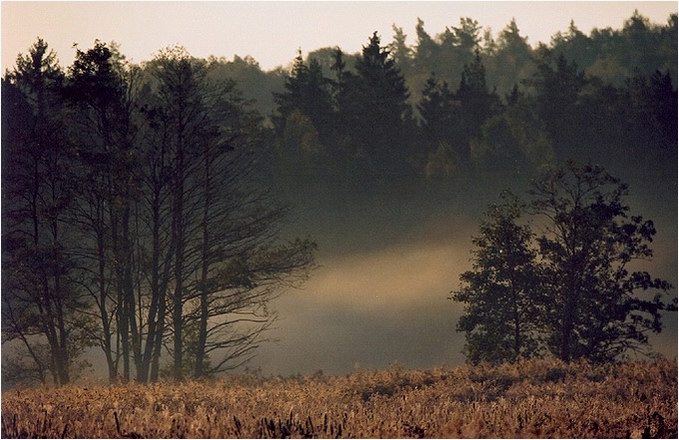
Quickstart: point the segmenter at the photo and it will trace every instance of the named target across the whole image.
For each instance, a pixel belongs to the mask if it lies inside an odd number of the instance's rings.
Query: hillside
[[[632,362],[599,366],[578,363],[567,365],[554,361],[540,360],[505,365],[426,370],[404,370],[396,366],[380,371],[357,371],[347,376],[325,376],[320,372],[311,377],[263,378],[253,375],[233,376],[218,380],[175,384],[100,386],[69,386],[48,390],[35,388],[2,393],[2,434],[3,438],[86,437],[162,438],[167,437],[255,438],[288,437],[296,438],[455,437],[483,437],[677,438],[677,361]]]

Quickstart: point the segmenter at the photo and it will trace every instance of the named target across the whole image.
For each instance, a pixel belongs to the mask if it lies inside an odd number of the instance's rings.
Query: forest
[[[131,64],[115,42],[95,41],[91,48],[74,47],[75,61],[62,67],[47,41],[39,38],[2,77],[2,385],[68,384],[87,371],[92,353],[104,361],[108,382],[198,379],[237,369],[251,361],[261,347],[277,337],[275,300],[292,288],[301,287],[315,274],[324,244],[340,242],[355,248],[368,245],[355,224],[384,221],[369,215],[377,205],[385,208],[380,215],[408,222],[414,211],[444,209],[476,216],[504,189],[523,192],[534,179],[532,206],[513,198],[485,219],[475,239],[477,266],[461,275],[465,285],[451,295],[456,301],[473,305],[457,327],[468,334],[464,351],[469,361],[500,362],[550,352],[564,360],[609,361],[647,344],[646,331],[661,332],[663,313],[674,308],[667,296],[637,299],[636,290],[672,291],[672,283],[640,271],[614,270],[621,264],[650,258],[655,226],[628,212],[629,204],[673,216],[676,228],[677,172],[677,14],[657,25],[635,11],[621,29],[593,29],[588,36],[573,23],[549,43],[531,47],[513,19],[497,36],[469,17],[433,36],[418,19],[414,42],[395,24],[391,41],[378,34],[367,35],[361,53],[350,54],[334,46],[297,54],[288,67],[264,72],[252,57],[198,59],[179,46],[159,50],[152,60]],[[506,294],[485,288],[489,279],[518,280],[533,270],[555,282],[606,284],[605,294],[581,311],[608,332],[603,339],[589,327],[551,315],[534,284],[511,290],[518,313],[502,322],[473,320],[495,313],[482,307]],[[562,235],[563,241],[536,236],[517,220],[531,206],[534,213],[555,213],[554,226],[593,224],[578,243],[595,242],[609,251],[586,255],[605,275],[575,280],[588,267],[576,252],[564,256],[573,236]],[[595,189],[586,210],[574,212],[555,189],[568,171]],[[500,264],[493,240],[518,239],[510,248],[521,270],[490,274],[482,269]],[[343,213],[353,217],[349,223],[326,229],[308,219]],[[553,265],[529,265],[538,252],[519,243],[539,240],[541,259]],[[625,201],[628,188],[645,198],[641,203]],[[540,335],[531,325],[557,326]],[[502,341],[487,335],[516,335]],[[416,208],[405,203],[415,198],[422,203]],[[607,316],[595,312],[605,302]],[[568,297],[564,306],[578,312]],[[577,334],[581,343],[567,342]],[[676,229],[668,234],[676,242]]]

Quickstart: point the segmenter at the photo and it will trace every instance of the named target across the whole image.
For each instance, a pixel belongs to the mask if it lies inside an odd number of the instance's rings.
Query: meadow
[[[580,363],[565,364],[555,360],[533,360],[495,366],[470,366],[424,370],[407,370],[395,365],[383,370],[359,370],[344,376],[327,376],[320,373],[304,377],[261,377],[255,374],[243,374],[199,382],[111,385],[73,385],[57,388],[39,388],[7,390],[2,392],[2,438],[370,438],[479,438],[490,437],[513,438],[677,438],[677,362],[662,359],[647,362],[635,361],[603,365]]]

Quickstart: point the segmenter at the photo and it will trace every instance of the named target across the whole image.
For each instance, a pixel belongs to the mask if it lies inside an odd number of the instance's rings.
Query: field
[[[72,386],[55,389],[8,390],[2,393],[2,438],[73,437],[171,438],[196,437],[232,438],[290,437],[294,438],[457,437],[502,437],[677,438],[677,361],[630,362],[615,365],[595,366],[578,363],[567,365],[549,359],[490,367],[463,367],[451,369],[405,370],[397,366],[381,371],[357,371],[347,376],[326,376],[318,374],[309,377],[263,378],[253,375],[240,375],[212,381],[144,385],[134,384],[110,386]]]

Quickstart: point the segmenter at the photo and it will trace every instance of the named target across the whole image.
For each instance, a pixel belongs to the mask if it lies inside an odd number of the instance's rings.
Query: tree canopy
[[[652,222],[630,213],[624,199],[627,194],[627,186],[598,166],[570,163],[548,171],[532,184],[529,203],[522,205],[514,198],[491,208],[474,241],[473,269],[461,275],[462,288],[453,294],[452,299],[465,303],[465,312],[457,326],[467,337],[466,354],[471,362],[487,361],[496,362],[549,353],[567,362],[582,358],[595,362],[611,361],[631,351],[645,352],[648,342],[648,333],[662,331],[662,311],[676,311],[676,298],[669,302],[667,292],[672,287],[668,281],[653,277],[646,271],[632,268],[634,261],[650,259],[653,255],[650,244],[656,231]],[[535,216],[535,227],[517,222],[528,214]]]

